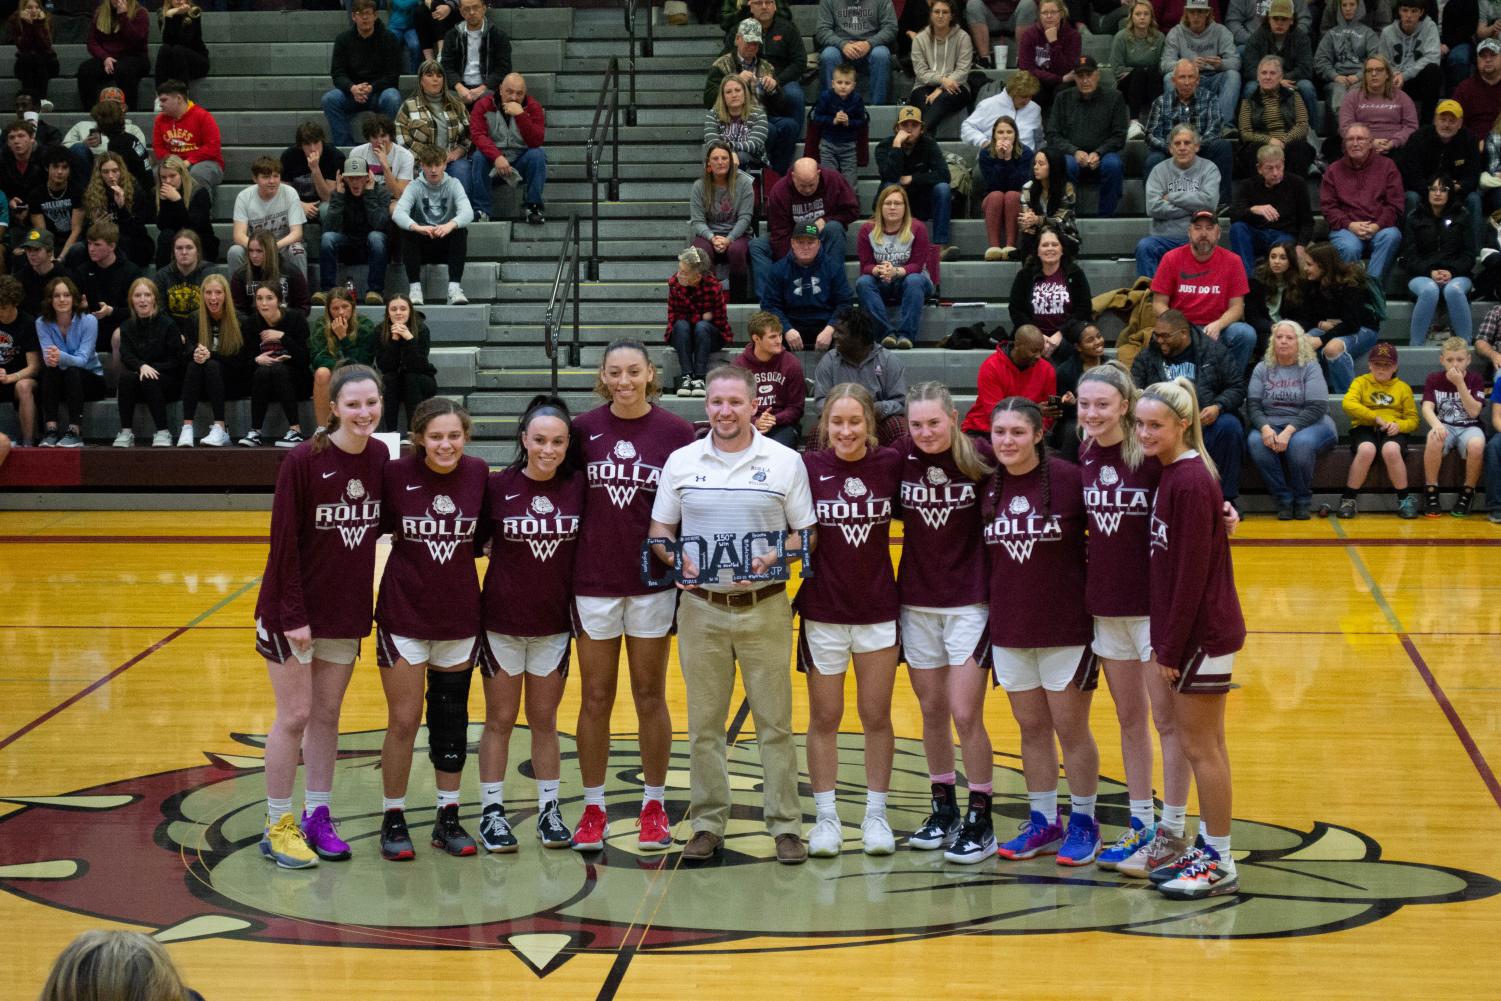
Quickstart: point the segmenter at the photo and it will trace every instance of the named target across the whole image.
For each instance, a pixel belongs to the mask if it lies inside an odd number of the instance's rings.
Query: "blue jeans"
[[[1101,157],[1098,169],[1091,169],[1087,172],[1098,177],[1100,186],[1098,217],[1113,217],[1116,213],[1121,197],[1123,186],[1123,167],[1119,154],[1109,153]],[[1065,157],[1067,173],[1070,181],[1077,183],[1083,170],[1074,156],[1069,155]]]
[[[400,91],[395,88],[389,88],[376,94],[363,104],[356,102],[350,95],[339,89],[331,89],[324,94],[321,100],[322,109],[330,128],[331,137],[334,144],[346,148],[356,144],[350,123],[354,116],[367,111],[376,111],[394,120],[400,108],[403,99]]]
[[[1137,276],[1142,277],[1154,277],[1161,259],[1168,251],[1187,243],[1187,237],[1147,236],[1138,241],[1135,252]]]
[[[1255,329],[1245,322],[1236,322],[1231,324],[1221,332],[1220,341],[1237,365],[1237,370],[1242,373],[1249,367],[1251,356],[1255,348],[1257,337]]]
[[[384,292],[388,257],[388,235],[383,232],[370,232],[363,243],[340,232],[324,230],[320,239],[320,289],[326,291],[332,289],[336,283],[338,263],[353,264],[368,263],[367,291]]]
[[[1474,69],[1475,58],[1474,47],[1471,43],[1467,42],[1452,47],[1443,61],[1445,80],[1444,94],[1448,94],[1464,80],[1470,77]]]
[[[703,379],[707,374],[710,357],[722,340],[719,330],[711,322],[698,320],[690,329],[689,321],[680,319],[674,323],[672,333],[672,345],[677,356],[681,374]]]
[[[1436,311],[1438,300],[1442,297],[1446,305],[1454,334],[1468,342],[1472,341],[1472,319],[1468,297],[1473,285],[1469,278],[1455,277],[1441,286],[1428,276],[1413,277],[1407,286],[1416,299],[1411,320],[1410,343],[1416,347],[1425,344]]]
[[[804,92],[800,82],[795,80],[790,82],[779,84],[779,89],[783,95],[783,106],[780,110],[781,114],[793,118],[799,122],[803,121],[806,102]]]
[[[1487,210],[1483,209],[1481,192],[1472,190],[1465,198],[1465,206],[1471,225],[1471,234],[1473,246],[1477,248],[1491,245],[1484,240]],[[1418,192],[1409,191],[1405,193],[1405,212],[1410,213],[1417,207],[1419,200]],[[1498,206],[1492,205],[1491,210]],[[1493,235],[1490,242],[1494,243]]]
[[[777,260],[774,256],[769,237],[762,236],[750,241],[749,255],[754,287],[758,301],[764,302],[766,298],[763,289],[763,284]],[[845,257],[847,236],[843,223],[827,219],[820,235],[821,251],[835,260],[844,261]]]
[[[919,271],[895,281],[882,281],[871,275],[861,275],[855,283],[856,299],[875,321],[877,342],[892,333],[916,341],[919,331],[924,303],[935,287],[927,275]],[[888,316],[888,305],[900,305],[898,326],[893,329]]]
[[[934,185],[931,192],[931,215],[929,219],[931,241],[935,244],[942,246],[948,245],[950,238],[951,202],[951,188],[949,184],[940,182]]]
[[[1366,356],[1379,338],[1378,331],[1370,328],[1361,328],[1356,334],[1326,339],[1326,344],[1331,340],[1338,340],[1342,342],[1345,350],[1335,359],[1325,359],[1325,365],[1328,375],[1328,386],[1332,394],[1344,394],[1349,388],[1355,377],[1355,364],[1357,359]]]
[[[1241,95],[1241,77],[1238,71],[1201,72],[1201,87],[1207,87],[1216,93],[1223,119],[1227,127],[1233,127],[1237,121],[1238,106]],[[1164,74],[1164,93],[1173,94],[1172,72]]]
[[[471,203],[472,208],[476,214],[482,213],[488,217],[493,206],[490,179],[491,164],[481,151],[474,149],[466,156],[449,163],[446,169],[449,174],[459,181]]]
[[[1295,431],[1284,453],[1274,452],[1265,445],[1259,428],[1252,428],[1247,435],[1248,451],[1268,490],[1280,505],[1308,502],[1312,495],[1312,482],[1317,458],[1331,450],[1337,439],[1337,432],[1332,417],[1326,416],[1317,423]]]
[[[890,70],[890,50],[885,46],[874,46],[866,57],[852,62],[857,71],[868,70],[871,97],[869,104],[886,104],[888,95]],[[838,65],[847,61],[841,49],[834,46],[828,46],[821,51],[819,59],[820,73],[824,90],[831,89],[832,73]]]
[[[1306,79],[1295,81],[1295,88],[1303,101],[1309,117],[1310,133],[1322,133],[1323,114],[1316,90],[1312,82]],[[1259,82],[1253,78],[1245,83],[1241,91],[1241,98],[1251,98],[1259,88]],[[1250,66],[1249,71],[1254,73],[1255,68]]]
[[[787,174],[797,153],[796,146],[801,132],[802,122],[801,118],[783,117],[769,117],[766,149],[767,165],[775,172],[782,175]]]
[[[1238,417],[1230,413],[1221,413],[1214,422],[1203,427],[1203,435],[1206,449],[1219,471],[1223,498],[1232,501],[1238,496],[1240,471],[1244,453],[1245,430]]]
[[[1229,237],[1230,249],[1242,259],[1248,276],[1252,274],[1259,258],[1269,251],[1270,247],[1280,242],[1293,240],[1293,236],[1283,231],[1261,227],[1254,227],[1244,222],[1231,223]]]
[[[1383,279],[1392,260],[1401,244],[1402,232],[1398,227],[1388,227],[1380,230],[1367,241],[1362,240],[1346,228],[1331,232],[1329,239],[1343,260],[1353,262],[1362,260],[1368,245],[1370,250],[1370,259],[1367,269],[1368,274],[1378,279]]]
[[[417,30],[413,27],[394,32],[401,42],[406,53],[409,64],[407,68],[408,73],[416,74],[422,62],[422,51]]]
[[[520,156],[510,159],[512,167],[521,177],[525,186],[524,205],[543,206],[543,192],[547,177],[548,163],[544,147],[528,148]]]
[[[1218,138],[1202,143],[1198,155],[1215,164],[1220,174],[1220,182],[1219,202],[1228,204],[1231,200],[1233,151],[1230,143],[1223,139]],[[1143,177],[1149,175],[1154,167],[1168,158],[1165,153],[1152,149],[1146,156]]]

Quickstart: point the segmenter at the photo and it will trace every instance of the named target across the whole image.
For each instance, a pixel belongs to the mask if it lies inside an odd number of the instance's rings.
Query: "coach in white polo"
[[[735,581],[732,570],[721,569],[716,582],[686,588],[678,610],[679,655],[686,684],[691,747],[690,808],[693,836],[683,850],[684,861],[706,861],[720,849],[731,803],[726,751],[726,731],[737,663],[754,720],[763,770],[764,820],[775,841],[778,862],[797,865],[808,857],[802,840],[796,751],[792,733],[792,616],[785,582]],[[652,513],[651,537],[714,540],[717,535],[734,534],[736,551],[747,533],[810,530],[816,522],[805,468],[797,453],[754,430],[757,394],[750,372],[726,364],[708,374],[706,404],[711,434],[672,453],[663,467]],[[764,542],[753,548],[750,572],[761,573],[776,560],[775,548]],[[683,573],[697,577],[702,550],[685,550]],[[674,556],[659,545],[658,554],[671,564]],[[801,549],[795,534],[785,548]]]

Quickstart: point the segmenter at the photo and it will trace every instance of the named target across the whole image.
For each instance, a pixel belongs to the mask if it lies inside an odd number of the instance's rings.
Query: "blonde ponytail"
[[[1188,422],[1185,434],[1188,447],[1197,452],[1206,468],[1215,479],[1220,479],[1217,467],[1205,448],[1197,394],[1193,381],[1181,376],[1170,381],[1153,384],[1142,393],[1142,398],[1160,402],[1175,414],[1179,419]]]

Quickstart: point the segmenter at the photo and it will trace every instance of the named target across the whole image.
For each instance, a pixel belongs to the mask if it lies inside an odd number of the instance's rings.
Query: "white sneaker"
[[[456,282],[450,282],[448,286],[447,300],[448,305],[464,305],[468,304],[468,300],[460,284]]]
[[[1140,122],[1134,119],[1129,122],[1127,138],[1127,141],[1145,139],[1145,132],[1144,128]]]
[[[154,101],[153,113],[159,115],[162,113],[162,107],[159,95]]]
[[[159,429],[154,433],[152,441],[152,447],[166,447],[170,448],[173,444],[171,432],[166,429]]]
[[[866,855],[881,856],[893,854],[895,850],[895,841],[893,833],[886,816],[882,814],[867,814],[862,824],[863,851]]]
[[[215,424],[206,436],[202,439],[201,444],[205,446],[216,447],[222,447],[231,444],[231,438],[223,426]]]
[[[414,306],[425,305],[422,286],[420,282],[409,283],[409,299]]]
[[[825,817],[818,820],[809,832],[808,839],[808,853],[811,857],[824,858],[837,857],[840,853],[843,841],[842,828],[837,818]]]
[[[134,446],[135,440],[133,430],[127,428],[119,431],[113,442],[113,447],[120,448],[129,448]]]
[[[177,447],[193,447],[195,443],[194,427],[190,424],[186,424],[182,426],[177,442]]]

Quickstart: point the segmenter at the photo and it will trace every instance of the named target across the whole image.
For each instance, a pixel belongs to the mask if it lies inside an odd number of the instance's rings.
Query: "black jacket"
[[[1196,356],[1196,373],[1193,381],[1201,408],[1216,405],[1224,412],[1238,414],[1246,399],[1247,389],[1245,377],[1221,342],[1194,331],[1191,335],[1191,344]],[[1168,380],[1163,353],[1153,338],[1133,361],[1131,372],[1136,385],[1145,386]]]
[[[341,233],[364,240],[371,231],[384,232],[390,227],[390,196],[386,186],[369,184],[358,200],[348,193],[335,190],[330,199],[326,217],[323,221],[327,231]],[[350,212],[350,208],[363,208],[363,213]]]
[[[203,251],[202,257],[204,261],[216,261],[219,255],[220,242],[212,224],[212,199],[208,188],[200,186],[195,188],[192,198],[185,203],[180,199],[174,202],[161,198],[157,207],[157,226],[159,236],[156,259],[157,267],[165,267],[171,260],[171,235],[183,229],[190,229],[199,236]],[[160,239],[164,234],[169,237],[165,240]]]
[[[1016,275],[1008,299],[1009,316],[1013,327],[1035,322],[1032,302],[1033,288],[1042,274],[1041,264],[1035,258],[1027,261]],[[1065,259],[1062,266],[1065,273],[1065,280],[1070,300],[1070,312],[1073,318],[1088,322],[1092,319],[1091,292],[1086,276],[1076,263]]]
[[[1398,149],[1396,158],[1405,189],[1424,195],[1428,182],[1435,174],[1446,173],[1460,186],[1461,192],[1450,200],[1460,199],[1477,189],[1479,178],[1485,158],[1471,133],[1463,127],[1449,142],[1444,142],[1439,136],[1435,127],[1430,123],[1419,127],[1403,146]]]
[[[1471,226],[1467,211],[1460,205],[1438,217],[1427,206],[1420,204],[1407,216],[1403,243],[1399,255],[1399,261],[1411,276],[1428,276],[1431,271],[1442,269],[1450,271],[1455,277],[1470,277],[1476,253],[1471,241]]]
[[[1235,182],[1229,215],[1232,222],[1242,222],[1255,229],[1272,229],[1290,234],[1298,245],[1305,246],[1311,241],[1314,224],[1313,214],[1306,184],[1302,180],[1285,175],[1283,181],[1274,188],[1269,188],[1258,174]],[[1251,206],[1269,204],[1279,212],[1279,222],[1269,223],[1260,216],[1250,212]]]
[[[949,182],[950,177],[947,163],[936,141],[924,132],[912,145],[901,148],[894,147],[890,137],[877,144],[875,155],[882,187],[898,183],[901,177],[910,175],[911,180],[906,188],[913,215],[926,220],[932,216],[932,190],[936,184]]]
[[[798,81],[806,69],[807,61],[807,50],[805,42],[797,26],[790,16],[779,11],[774,17],[770,29],[763,29],[763,40],[759,52],[759,58],[764,59],[773,65],[779,86]],[[738,26],[748,16],[744,11],[723,20],[726,35],[720,54],[733,51]]]
[[[480,43],[479,65],[484,85],[492,92],[497,91],[502,79],[512,71],[512,52],[510,39],[503,30],[487,21]],[[440,61],[445,73],[446,85],[451,89],[461,81],[468,57],[468,30],[462,21],[446,33]]]
[[[184,359],[182,329],[168,313],[159,311],[155,316],[144,319],[132,316],[120,325],[120,358],[123,368],[137,374],[143,365],[149,365],[158,370],[165,380],[172,381],[180,376]]]
[[[1327,285],[1305,280],[1301,286],[1301,301],[1292,307],[1282,309],[1284,317],[1297,321],[1311,335],[1326,340],[1331,337],[1355,335],[1362,327],[1378,327],[1368,308],[1366,286],[1364,282],[1354,286]],[[1331,319],[1339,320],[1338,325],[1329,331],[1316,330],[1318,323]]]
[[[371,83],[373,90],[370,101],[371,106],[382,91],[397,87],[401,68],[404,64],[405,54],[400,40],[386,28],[385,23],[377,19],[374,30],[368,38],[362,38],[353,26],[337,36],[332,53],[330,74],[335,87],[346,94],[357,83]]]
[[[391,338],[380,344],[377,350],[376,363],[383,376],[392,377],[403,375],[419,375],[436,376],[436,370],[430,361],[430,333],[421,313],[417,312],[413,317],[416,327],[412,341]]]

